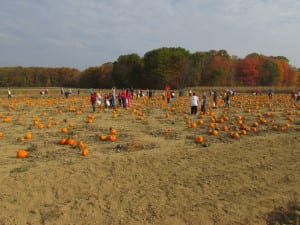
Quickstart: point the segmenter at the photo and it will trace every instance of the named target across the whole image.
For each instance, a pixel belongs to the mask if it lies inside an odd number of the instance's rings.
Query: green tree
[[[117,61],[113,63],[112,79],[115,85],[118,87],[124,88],[134,86],[138,86],[140,82],[141,76],[141,74],[143,70],[143,61],[141,57],[136,54],[131,54],[127,55],[123,55],[119,57]]]

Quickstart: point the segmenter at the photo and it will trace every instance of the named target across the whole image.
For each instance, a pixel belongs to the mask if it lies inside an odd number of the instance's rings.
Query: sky
[[[242,58],[249,54],[254,52],[268,56],[284,56],[288,58],[292,66],[300,68],[300,0],[0,0],[0,67],[9,66],[16,66],[69,67],[83,70],[89,67],[99,66],[104,63],[117,61],[119,56],[135,53],[142,57],[149,51],[163,47],[181,47],[192,53],[199,51],[219,50],[224,49],[230,54]]]

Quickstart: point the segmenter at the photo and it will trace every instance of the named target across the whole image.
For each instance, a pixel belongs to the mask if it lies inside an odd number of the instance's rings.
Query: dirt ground
[[[80,96],[70,96],[67,100],[58,95],[28,97],[19,95],[10,100],[2,96],[0,104],[0,132],[4,133],[0,140],[0,225],[24,224],[89,225],[101,224],[122,225],[162,224],[185,225],[280,224],[288,215],[283,210],[292,204],[300,209],[300,132],[296,130],[300,124],[300,110],[299,103],[289,102],[289,96],[274,96],[273,101],[267,101],[264,96],[256,97],[244,95],[232,99],[230,109],[225,111],[221,101],[217,109],[209,109],[209,113],[202,115],[189,115],[189,101],[187,96],[167,104],[158,96],[151,101],[146,98],[132,101],[132,105],[126,110],[122,108],[115,110],[98,107],[96,113],[92,112],[88,94],[83,92]],[[236,121],[239,116],[250,128],[255,121],[261,122],[255,131],[250,131],[236,139],[230,137],[230,131],[242,132]],[[58,144],[63,137],[83,141],[90,153],[86,156],[82,156],[80,147]],[[218,118],[225,113],[229,120],[216,124],[217,135],[208,134],[213,115]],[[99,135],[110,136],[110,127],[117,130],[116,141],[100,141]],[[27,150],[30,155],[23,159],[16,158],[16,152],[20,149]],[[198,134],[204,138],[204,143],[195,143],[195,138]],[[279,127],[289,123],[288,130],[275,129],[275,125]],[[32,133],[32,139],[22,139],[26,133]],[[230,129],[224,132],[221,127],[226,124]],[[63,127],[68,129],[67,133],[60,132]],[[191,127],[191,122],[197,123],[196,127]],[[271,117],[266,116],[268,111],[272,112]],[[267,122],[263,123],[261,118],[266,118]]]

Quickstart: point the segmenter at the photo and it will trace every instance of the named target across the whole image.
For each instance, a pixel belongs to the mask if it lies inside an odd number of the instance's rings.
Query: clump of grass
[[[20,166],[22,167],[17,167],[11,170],[10,173],[20,173],[25,172],[29,170],[29,166]]]
[[[299,225],[300,223],[300,202],[296,199],[288,202],[286,207],[281,207],[283,206],[277,207],[267,215],[267,224],[270,225],[279,225],[277,224],[284,225]]]

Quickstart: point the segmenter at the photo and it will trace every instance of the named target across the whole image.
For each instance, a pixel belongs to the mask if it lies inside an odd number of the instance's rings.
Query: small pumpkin
[[[67,140],[67,144],[71,146],[75,146],[76,144],[76,140],[72,138],[70,138]]]
[[[117,129],[113,128],[110,128],[110,134],[112,135],[116,135],[117,133]]]
[[[99,136],[99,139],[102,141],[106,141],[107,140],[107,136],[102,134],[102,135]]]
[[[85,147],[85,145],[83,141],[81,139],[80,142],[79,140],[77,144],[80,149],[84,149]]]
[[[117,136],[115,135],[111,135],[110,134],[109,139],[111,142],[115,142],[117,140]]]
[[[190,125],[190,127],[194,127],[192,128],[197,127],[197,123],[195,122],[191,122]]]
[[[59,142],[62,146],[63,145],[67,144],[68,139],[66,138],[61,138]]]
[[[89,150],[86,148],[82,149],[82,153],[81,151],[82,156],[87,156],[89,154]]]
[[[26,133],[24,137],[26,139],[32,139],[32,134],[30,133]]]
[[[216,129],[215,128],[212,132],[212,135],[217,135],[218,134],[218,130]]]
[[[62,133],[67,133],[68,131],[69,130],[65,127],[61,128],[61,130]]]
[[[28,156],[28,152],[25,150],[20,149],[20,150],[17,151],[17,158],[26,158]]]
[[[203,143],[204,139],[202,136],[196,136],[195,141],[197,143]]]

